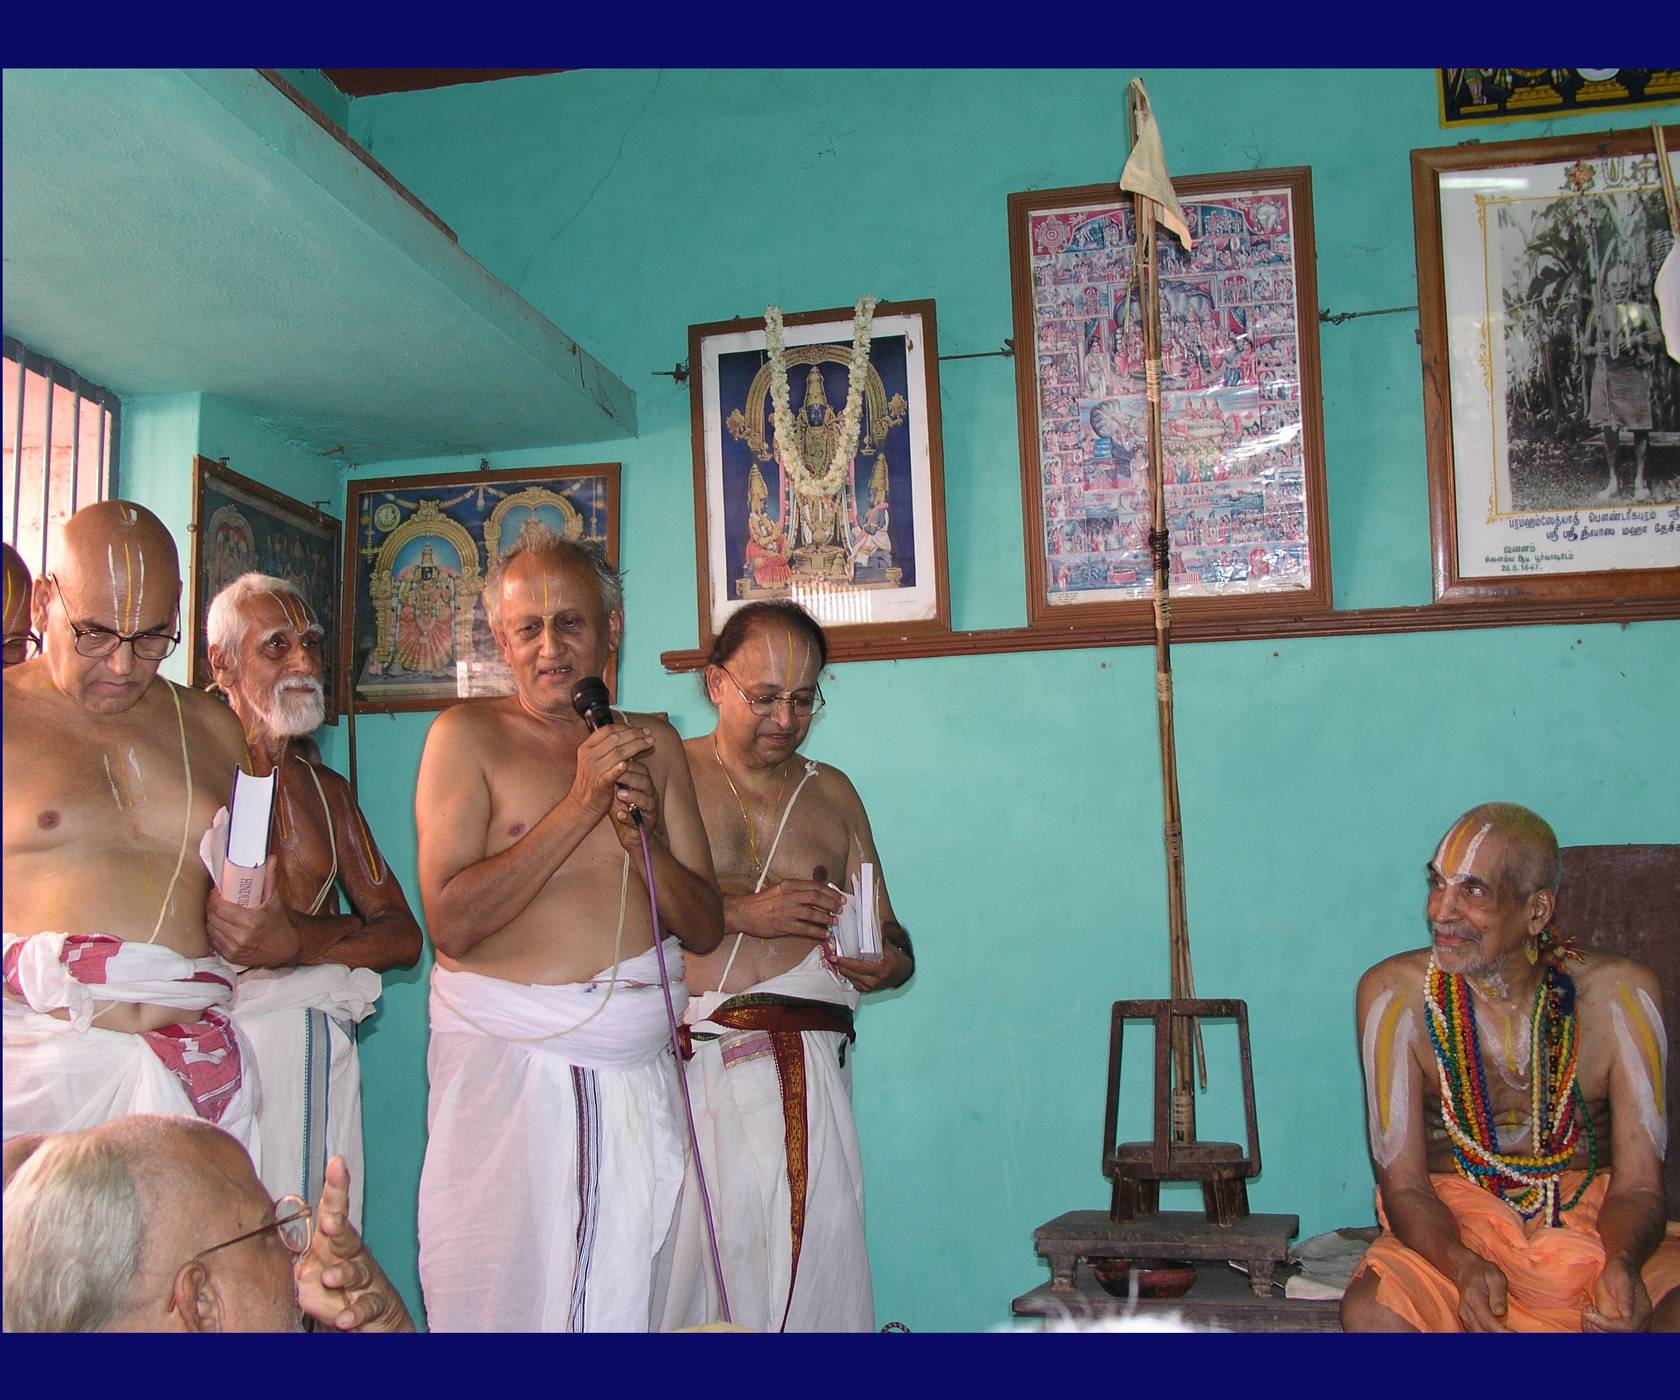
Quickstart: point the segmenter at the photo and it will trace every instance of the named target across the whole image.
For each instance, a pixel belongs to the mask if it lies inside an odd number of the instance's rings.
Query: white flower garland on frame
[[[878,299],[866,295],[855,304],[853,320],[853,343],[848,369],[848,388],[841,419],[841,441],[832,458],[817,475],[804,460],[795,433],[791,410],[783,315],[779,306],[766,307],[765,326],[771,375],[770,386],[776,455],[800,497],[811,498],[832,495],[841,485],[857,450],[860,433],[864,387],[867,379],[872,318]]]

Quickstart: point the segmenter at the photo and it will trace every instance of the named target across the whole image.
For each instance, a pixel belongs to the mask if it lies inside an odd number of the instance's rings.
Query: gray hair
[[[500,627],[502,585],[507,570],[513,561],[525,555],[552,555],[577,560],[589,568],[596,583],[603,612],[623,612],[623,588],[620,573],[609,561],[602,546],[593,540],[570,539],[548,527],[532,523],[525,526],[510,549],[501,555],[487,576],[482,594],[487,618],[493,627]]]
[[[244,605],[255,596],[270,594],[288,596],[299,603],[306,615],[314,619],[315,611],[307,596],[291,581],[254,572],[246,573],[224,586],[211,602],[206,619],[208,646],[222,650],[231,658],[237,658],[249,629],[249,620]]]
[[[3,1233],[3,1323],[7,1332],[93,1332],[105,1330],[124,1315],[142,1252],[143,1230],[139,1193],[120,1150],[103,1137],[75,1134],[48,1139],[18,1170],[4,1190]]]
[[[1508,847],[1504,877],[1517,895],[1524,897],[1543,889],[1556,893],[1562,886],[1563,864],[1556,836],[1549,824],[1535,812],[1516,804],[1495,802],[1482,804],[1470,810],[1454,826],[1469,822],[1487,822],[1507,837]]]

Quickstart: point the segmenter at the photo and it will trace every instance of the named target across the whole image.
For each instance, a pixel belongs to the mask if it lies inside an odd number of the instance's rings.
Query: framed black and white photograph
[[[1665,347],[1653,283],[1674,242],[1652,131],[1648,129],[1514,143],[1494,143],[1412,152],[1436,594],[1443,601],[1510,599],[1613,601],[1680,595],[1680,368]],[[1664,139],[1672,147],[1680,129],[1668,128]]]

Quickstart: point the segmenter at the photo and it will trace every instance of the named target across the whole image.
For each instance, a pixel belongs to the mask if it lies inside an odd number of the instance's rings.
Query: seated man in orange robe
[[[1680,1330],[1680,1225],[1667,1224],[1661,1169],[1668,1138],[1664,1111],[1666,1038],[1657,979],[1646,966],[1605,951],[1566,949],[1549,928],[1562,873],[1556,839],[1545,821],[1519,806],[1492,803],[1470,811],[1447,832],[1428,867],[1431,946],[1396,955],[1372,967],[1359,983],[1357,1004],[1382,1236],[1369,1250],[1342,1300],[1346,1330],[1498,1332]]]

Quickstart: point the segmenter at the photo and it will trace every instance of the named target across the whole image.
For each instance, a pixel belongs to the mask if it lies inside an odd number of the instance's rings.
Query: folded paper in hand
[[[265,903],[271,891],[270,873],[266,868],[269,852],[269,834],[277,771],[258,779],[236,768],[230,808],[219,808],[200,844],[199,854],[223,898],[239,906],[252,907]]]
[[[838,955],[843,958],[871,961],[879,960],[882,955],[879,912],[879,887],[872,862],[863,862],[850,880],[850,891],[842,891],[843,905],[835,925],[835,942]]]

